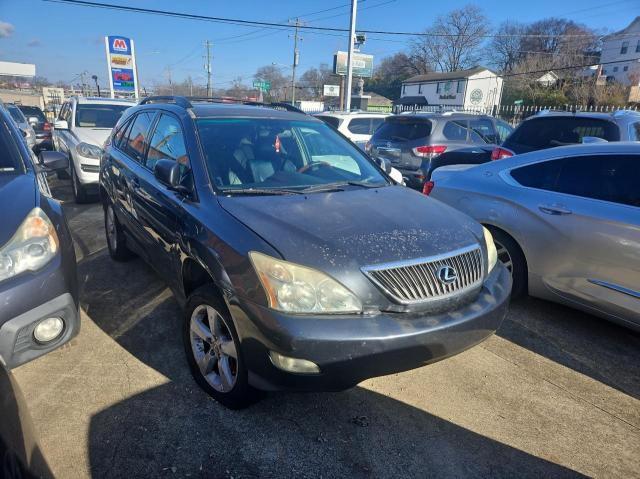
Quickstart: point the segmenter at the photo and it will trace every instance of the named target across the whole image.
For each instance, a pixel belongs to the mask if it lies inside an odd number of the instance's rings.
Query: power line
[[[279,23],[218,17],[186,13],[113,4],[93,2],[82,0],[41,0],[46,2],[68,4],[89,7],[117,10],[138,13],[159,15],[201,21],[205,21],[243,26],[257,26],[275,29],[295,28],[295,25],[290,25]],[[393,31],[367,30],[360,29],[358,31],[362,33],[401,36],[428,37],[459,37],[465,35],[440,33]],[[584,37],[591,37],[591,34],[568,34],[564,35],[548,34],[520,34],[491,34],[479,35],[479,37],[486,38],[514,37],[537,38],[552,38],[558,36],[565,38]],[[308,25],[298,27],[306,30],[348,33],[348,29],[331,27],[323,27]],[[627,33],[620,36],[631,36],[637,34]]]

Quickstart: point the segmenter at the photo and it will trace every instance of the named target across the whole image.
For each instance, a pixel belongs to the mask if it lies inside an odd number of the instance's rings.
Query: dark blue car
[[[481,342],[495,331],[506,314],[511,285],[510,273],[498,262],[490,234],[477,223],[453,209],[392,182],[380,167],[358,148],[321,121],[283,105],[230,103],[220,100],[191,101],[182,97],[151,97],[125,112],[107,141],[100,169],[100,187],[109,251],[114,260],[124,260],[136,253],[143,258],[166,280],[184,307],[184,340],[187,357],[196,381],[215,398],[230,408],[244,407],[257,398],[256,391],[282,389],[343,390],[367,378],[414,368],[448,357]]]

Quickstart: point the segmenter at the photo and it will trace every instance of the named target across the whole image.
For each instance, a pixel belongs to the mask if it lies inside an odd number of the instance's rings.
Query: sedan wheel
[[[513,273],[513,261],[509,252],[504,245],[503,246],[499,241],[494,241],[496,247],[498,260],[500,260],[510,273]]]

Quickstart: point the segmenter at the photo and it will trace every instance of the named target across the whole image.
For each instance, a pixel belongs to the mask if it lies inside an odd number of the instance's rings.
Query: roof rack
[[[174,96],[166,96],[150,96],[140,101],[140,105],[156,103],[173,103],[184,108],[193,108],[193,102],[228,103],[234,103],[252,106],[258,106],[284,110],[297,113],[306,114],[304,111],[290,104],[282,102],[278,102],[266,103],[248,100],[239,99],[228,97],[196,97]]]
[[[150,96],[143,99],[139,102],[139,105],[143,105],[157,103],[173,103],[184,108],[192,108],[193,105],[191,103],[186,97],[182,96],[174,96],[166,95],[164,96]]]

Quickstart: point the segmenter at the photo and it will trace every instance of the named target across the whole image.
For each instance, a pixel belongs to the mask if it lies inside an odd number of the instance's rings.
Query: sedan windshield
[[[113,128],[121,116],[124,111],[133,105],[94,104],[78,104],[76,108],[75,123],[76,127],[101,128]]]
[[[277,192],[323,191],[323,186],[336,189],[344,185],[371,186],[387,186],[388,181],[364,154],[324,123],[313,121],[298,121],[256,118],[226,118],[222,119],[202,119],[197,122],[200,137],[206,156],[210,174],[217,188],[231,192],[251,192],[256,189],[259,193]]]

